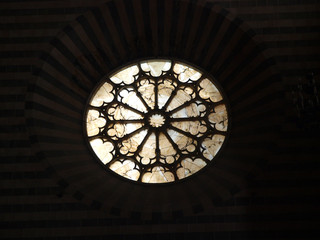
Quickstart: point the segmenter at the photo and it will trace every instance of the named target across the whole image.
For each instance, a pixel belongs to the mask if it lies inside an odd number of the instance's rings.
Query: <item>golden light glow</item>
[[[148,183],[161,183],[170,182],[185,178],[197,172],[207,165],[218,153],[225,139],[228,127],[228,112],[223,97],[212,79],[198,70],[183,63],[169,60],[148,60],[129,66],[104,79],[103,83],[99,85],[89,102],[86,118],[86,131],[90,145],[96,155],[105,166],[123,177],[136,181]]]

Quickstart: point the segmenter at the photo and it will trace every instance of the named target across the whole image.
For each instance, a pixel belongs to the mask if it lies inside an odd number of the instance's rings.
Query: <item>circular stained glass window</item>
[[[156,60],[142,61],[132,64],[113,74],[104,78],[92,95],[89,101],[86,113],[86,132],[89,143],[96,156],[107,168],[124,177],[135,181],[147,183],[163,183],[176,181],[188,177],[203,168],[212,161],[219,151],[226,138],[228,126],[228,114],[225,99],[212,78],[203,72],[184,63],[171,60]]]

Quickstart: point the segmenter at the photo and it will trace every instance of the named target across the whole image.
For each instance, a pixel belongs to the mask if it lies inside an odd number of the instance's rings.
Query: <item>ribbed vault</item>
[[[274,141],[277,135],[279,105],[276,84],[278,77],[273,68],[274,61],[263,54],[263,46],[254,40],[254,33],[239,19],[213,4],[205,1],[198,3],[174,0],[154,1],[127,0],[125,5],[123,1],[111,1],[81,16],[72,24],[66,27],[51,43],[51,51],[42,57],[43,65],[36,70],[37,81],[29,87],[28,111],[30,139],[33,143],[33,150],[48,165],[61,185],[78,199],[115,214],[126,216],[136,213],[144,215],[160,212],[165,215],[171,215],[179,211],[186,215],[193,212],[195,208],[212,207],[218,202],[228,199],[234,194],[245,189],[248,177],[254,175],[272,155],[276,148]],[[90,93],[96,84],[105,75],[129,62],[139,59],[158,57],[180,59],[194,64],[206,70],[216,78],[225,91],[230,103],[231,117],[231,127],[230,136],[225,147],[214,163],[198,174],[178,183],[159,186],[148,186],[127,181],[108,172],[99,165],[90,152],[84,137],[83,127],[85,106]]]

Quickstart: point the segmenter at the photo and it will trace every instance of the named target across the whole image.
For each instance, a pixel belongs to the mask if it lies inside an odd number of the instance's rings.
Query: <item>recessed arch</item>
[[[255,172],[271,155],[277,120],[267,113],[272,111],[277,97],[277,90],[274,84],[277,80],[272,60],[265,56],[260,44],[254,38],[253,31],[231,14],[212,3],[196,3],[192,1],[151,1],[147,4],[139,0],[129,0],[127,6],[115,1],[111,1],[83,15],[63,30],[51,43],[51,50],[44,58],[37,72],[37,80],[29,90],[28,115],[31,123],[29,129],[34,141],[33,150],[43,156],[43,160],[55,171],[57,178],[68,183],[68,190],[72,193],[80,192],[89,204],[95,201],[108,211],[114,208],[121,209],[121,214],[129,214],[133,212],[152,212],[161,208],[170,213],[182,210],[188,212],[194,205],[201,204],[198,199],[190,196],[200,195],[214,206],[216,199],[226,199],[245,187],[247,175]],[[83,117],[86,100],[96,84],[104,76],[126,63],[143,58],[177,58],[192,63],[204,69],[217,78],[230,100],[230,111],[233,119],[232,132],[224,153],[216,159],[216,165],[205,170],[191,181],[187,180],[174,185],[152,188],[132,184],[106,173],[93,158],[86,145],[82,131]],[[109,194],[114,186],[121,190]],[[127,199],[123,199],[122,191],[127,191]],[[190,14],[184,14],[180,8],[187,9]],[[162,10],[170,13],[165,19]],[[153,199],[153,204],[146,203],[148,198]],[[268,133],[260,129],[269,129]],[[135,192],[139,192],[140,196],[135,196]],[[130,35],[125,29],[130,28]],[[155,195],[162,195],[158,200]],[[165,21],[166,29],[162,26]]]

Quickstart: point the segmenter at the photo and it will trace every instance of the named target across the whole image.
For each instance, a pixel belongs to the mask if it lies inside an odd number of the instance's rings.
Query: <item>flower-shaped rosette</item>
[[[123,177],[140,182],[151,183],[163,183],[170,182],[185,178],[195,173],[211,162],[220,149],[226,137],[228,126],[228,115],[224,98],[210,77],[196,69],[186,64],[169,60],[151,60],[140,62],[125,68],[104,79],[91,97],[86,114],[86,131],[90,145],[98,158],[105,166]]]

